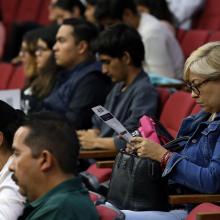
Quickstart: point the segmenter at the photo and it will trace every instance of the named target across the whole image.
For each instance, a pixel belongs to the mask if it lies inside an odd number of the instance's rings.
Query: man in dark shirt
[[[13,173],[13,178],[19,186],[21,194],[27,197],[28,201],[25,208],[23,215],[18,218],[21,220],[32,220],[36,219],[47,220],[58,220],[62,219],[69,220],[98,220],[98,216],[95,207],[89,198],[87,190],[83,186],[80,179],[74,175],[76,168],[79,146],[78,140],[75,132],[63,117],[55,113],[47,112],[42,112],[31,115],[16,132],[13,143],[14,157],[10,169]]]
[[[136,30],[124,24],[119,24],[109,28],[100,35],[96,42],[96,49],[99,54],[99,58],[102,63],[102,72],[110,76],[115,85],[106,99],[105,106],[110,112],[112,112],[119,121],[124,124],[127,129],[132,132],[138,127],[139,118],[145,114],[156,117],[158,101],[158,95],[156,89],[151,84],[147,75],[142,68],[142,62],[144,59],[144,47],[140,36]],[[93,121],[93,128],[86,131],[78,131],[78,136],[80,140],[80,144],[85,148],[90,149],[97,147],[105,149],[119,149],[125,147],[125,142],[118,137],[109,126],[105,125],[104,123],[94,116]]]
[[[55,87],[49,96],[43,101],[43,109],[58,112],[66,116],[70,122],[74,125],[76,129],[86,129],[91,128],[91,119],[92,113],[91,108],[96,105],[104,103],[106,97],[110,88],[110,82],[108,78],[101,73],[101,67],[100,63],[96,62],[90,47],[91,42],[97,37],[98,32],[95,26],[88,22],[77,19],[66,19],[57,32],[56,41],[54,48],[56,63],[60,66],[64,67],[65,71],[61,72]]]

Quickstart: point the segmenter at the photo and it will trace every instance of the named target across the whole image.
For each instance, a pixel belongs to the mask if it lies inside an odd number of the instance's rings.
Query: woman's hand
[[[132,138],[130,143],[127,147],[127,151],[133,150],[138,153],[136,154],[141,157],[147,157],[149,158],[160,162],[162,157],[167,151],[165,148],[158,144],[148,139],[145,139],[141,137],[136,137]]]

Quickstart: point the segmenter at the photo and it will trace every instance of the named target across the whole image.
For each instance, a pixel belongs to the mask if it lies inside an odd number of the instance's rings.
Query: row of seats
[[[51,0],[5,0],[0,0],[0,8],[2,12],[4,24],[8,25],[12,23],[13,22],[17,22],[34,21],[41,24],[48,24],[48,6]]]
[[[177,38],[180,44],[185,58],[187,58],[193,51],[207,42],[220,41],[220,31],[199,30],[192,30],[186,31],[179,29],[177,33]]]
[[[25,78],[23,68],[20,66],[13,66],[12,64],[8,63],[0,63],[0,75],[1,73],[0,82],[0,90],[11,89],[22,89],[24,86],[25,82]]]

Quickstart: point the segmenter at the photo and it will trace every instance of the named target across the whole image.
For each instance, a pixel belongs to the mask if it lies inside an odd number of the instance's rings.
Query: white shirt
[[[144,44],[145,50],[145,61],[143,66],[146,72],[151,73],[155,73],[166,76],[174,78],[181,78],[183,69],[184,57],[181,49],[179,44],[174,35],[170,30],[157,19],[153,15],[143,13],[141,15],[138,30],[142,38]]]
[[[24,204],[25,200],[18,191],[19,189],[15,182],[11,179],[12,174],[9,170],[9,167],[13,159],[13,157],[11,156],[0,172],[0,220],[16,220],[22,213],[24,208]]]
[[[166,0],[169,8],[170,10],[174,15],[180,25],[179,27],[183,29],[190,29],[191,25],[191,19],[192,15],[202,7],[204,3],[204,0]]]

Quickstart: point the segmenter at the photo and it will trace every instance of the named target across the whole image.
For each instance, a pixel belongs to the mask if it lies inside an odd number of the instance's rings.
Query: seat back
[[[8,88],[8,84],[10,79],[12,75],[13,69],[14,69],[12,65],[8,63],[0,63],[0,76],[1,74],[0,81],[0,90],[3,90]]]
[[[174,138],[176,137],[178,131],[182,121],[184,118],[190,115],[196,103],[191,97],[190,93],[183,91],[177,91],[170,95],[170,96],[166,102],[162,110],[160,117],[160,121],[163,125]]]
[[[92,190],[97,192],[99,190],[100,184],[110,179],[111,173],[112,173],[112,169],[110,168],[99,168],[95,165],[97,164],[92,164],[87,170],[80,173],[80,177],[81,176],[84,183],[88,189]]]
[[[8,88],[11,89],[22,89],[24,86],[25,82],[25,78],[24,71],[22,66],[18,66],[20,67],[17,67],[13,73],[10,81],[9,82]]]
[[[98,213],[100,218],[98,219],[103,220],[124,220],[125,218],[125,217],[124,213],[120,211],[120,210],[113,207],[110,207],[106,205],[102,204],[101,205],[97,205],[96,208],[96,209]]]
[[[203,203],[197,206],[193,209],[192,210],[187,217],[186,220],[197,220],[196,216],[197,216],[198,213],[203,213],[220,212],[220,206],[215,205],[211,203]],[[211,217],[210,219],[212,219]]]
[[[43,0],[41,5],[40,8],[39,13],[37,18],[37,22],[43,25],[48,25],[49,23],[49,18],[48,20],[49,14],[48,7],[50,3],[51,0]]]
[[[208,40],[209,42],[220,41],[220,31],[216,31],[212,33],[211,34]]]
[[[181,47],[183,51],[185,58],[188,58],[191,53],[196,49],[204,44],[208,41],[209,35],[210,34],[209,31],[205,30],[191,30],[187,32],[183,38],[182,42],[181,43]]]
[[[18,6],[17,11],[16,9],[15,21],[18,22],[33,21],[37,21],[37,18],[38,14],[41,4],[41,0],[20,0]]]
[[[163,107],[166,102],[168,99],[171,93],[171,91],[167,88],[157,87],[157,91],[159,94],[159,99],[160,99],[158,111],[158,115],[160,115]]]

